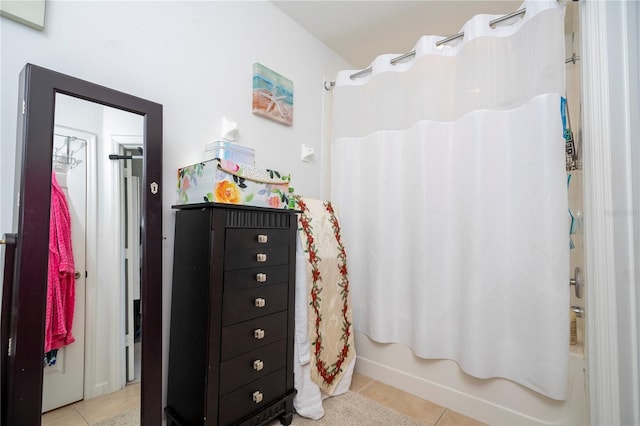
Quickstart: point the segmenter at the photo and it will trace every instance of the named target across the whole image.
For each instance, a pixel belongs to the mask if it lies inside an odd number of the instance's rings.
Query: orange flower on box
[[[216,197],[216,201],[233,204],[239,204],[241,197],[240,191],[236,184],[232,182],[228,181],[220,181],[216,184],[215,193]]]
[[[280,197],[278,196],[273,196],[268,199],[268,202],[271,207],[276,208],[280,207]]]

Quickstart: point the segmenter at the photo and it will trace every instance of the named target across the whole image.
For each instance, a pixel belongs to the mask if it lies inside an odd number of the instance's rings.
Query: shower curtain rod
[[[499,23],[512,18],[526,14],[526,8],[521,9],[493,20],[489,22],[489,26],[492,28]],[[390,64],[394,65],[398,62],[415,56],[416,50],[411,51],[389,60]],[[436,42],[436,47],[439,47],[454,40],[464,37],[464,32],[459,33]],[[350,79],[355,79],[372,71],[372,66],[350,75]],[[324,86],[325,90],[330,90],[334,88],[335,84],[335,80],[328,82],[324,81]],[[565,63],[573,62],[574,63],[581,58],[573,53],[572,57],[565,59]]]

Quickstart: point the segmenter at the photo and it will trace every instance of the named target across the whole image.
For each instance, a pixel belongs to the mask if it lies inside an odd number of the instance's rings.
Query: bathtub
[[[588,421],[585,385],[585,367],[582,346],[571,346],[569,373],[568,397],[566,401],[557,401],[544,396],[506,379],[479,379],[468,375],[459,369],[455,361],[445,360],[426,360],[415,357],[409,348],[395,344],[382,344],[374,342],[362,333],[356,332],[355,341],[357,356],[355,372],[367,376],[491,425],[533,425],[548,424],[571,425],[588,425]]]

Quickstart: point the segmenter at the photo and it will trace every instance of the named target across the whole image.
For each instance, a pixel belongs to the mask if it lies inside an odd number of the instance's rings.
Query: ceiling
[[[330,1],[326,0],[292,1],[271,0],[273,4],[350,63],[356,69],[366,68],[376,56],[385,53],[393,53],[400,54],[411,51],[422,35],[435,35],[448,36],[457,34],[467,20],[478,14],[504,15],[519,9],[523,1],[501,0],[494,1],[482,0],[463,0],[451,1],[423,0],[406,1],[402,0],[382,0]]]

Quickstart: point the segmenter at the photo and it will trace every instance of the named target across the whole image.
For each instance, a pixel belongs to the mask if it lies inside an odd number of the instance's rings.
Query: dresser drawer
[[[287,264],[289,261],[289,247],[253,247],[249,248],[226,249],[224,256],[224,270],[231,270],[249,268]]]
[[[287,295],[288,287],[287,283],[279,284],[249,289],[241,291],[223,293],[222,324],[224,326],[285,310],[287,309],[288,299]]]
[[[280,369],[262,378],[248,384],[239,389],[228,394],[220,398],[219,425],[227,425],[242,419],[257,410],[276,400],[284,394],[286,390],[286,374],[284,369]]]
[[[242,269],[224,272],[224,283],[223,292],[239,291],[252,288],[257,288],[267,286],[272,284],[287,283],[289,280],[289,265],[281,265],[277,266],[266,266],[248,269]]]
[[[277,342],[231,359],[222,363],[220,369],[220,394],[224,395],[250,382],[252,382],[270,373],[284,367],[286,362],[286,340],[281,340]]]
[[[270,344],[287,337],[287,311],[281,312],[258,318],[222,328],[221,356],[221,360],[224,361],[239,355]]]
[[[276,229],[250,229],[230,228],[226,230],[225,241],[225,246],[227,249],[246,248],[254,248],[288,247],[289,243],[290,233],[288,230]]]

